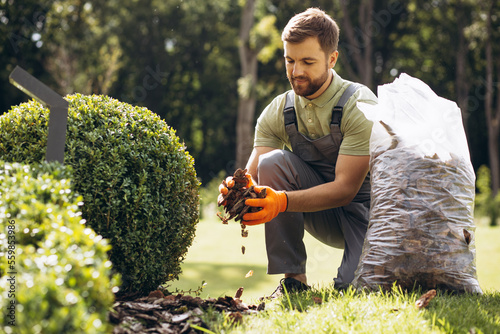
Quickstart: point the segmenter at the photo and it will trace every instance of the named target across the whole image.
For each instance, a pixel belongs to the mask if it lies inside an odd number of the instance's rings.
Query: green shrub
[[[156,115],[145,108],[134,107],[105,96],[85,96],[77,94],[65,97],[70,102],[66,146],[65,163],[73,168],[75,191],[83,196],[83,216],[97,233],[110,240],[112,247],[110,257],[114,268],[122,274],[122,293],[148,292],[167,281],[177,278],[181,270],[180,265],[194,237],[196,225],[199,219],[199,182],[196,176],[193,159],[170,127]],[[48,116],[48,110],[33,100],[15,107],[0,117],[0,160],[28,163],[39,162],[44,159]]]
[[[498,220],[500,217],[500,193],[493,197],[491,186],[491,173],[489,169],[485,164],[478,169],[477,176],[476,186],[478,190],[475,200],[475,205],[476,211],[479,215],[487,217],[490,221],[489,225],[494,226],[498,225]]]
[[[114,301],[113,284],[118,283],[115,275],[110,282],[111,263],[106,254],[110,247],[105,239],[95,233],[92,229],[85,226],[78,204],[82,199],[71,190],[68,170],[58,164],[44,164],[37,168],[15,164],[6,164],[0,162],[0,310],[0,324],[5,333],[107,333],[110,329],[107,320],[107,314]],[[18,302],[15,308],[12,302]]]

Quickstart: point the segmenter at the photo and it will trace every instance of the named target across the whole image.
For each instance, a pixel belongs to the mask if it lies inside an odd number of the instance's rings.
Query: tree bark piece
[[[224,207],[225,214],[218,213],[218,216],[224,224],[227,224],[229,220],[233,219],[237,222],[240,221],[242,232],[242,237],[248,237],[248,232],[245,225],[242,222],[244,214],[251,212],[256,212],[261,210],[261,208],[250,207],[245,205],[246,199],[257,198],[266,198],[266,190],[264,189],[259,193],[255,192],[254,186],[248,187],[247,169],[237,169],[234,173],[232,179],[234,183],[233,187],[228,187],[226,180],[221,181],[223,185],[228,188],[228,193],[219,200],[218,205]],[[242,251],[244,253],[243,248]]]
[[[415,304],[418,309],[424,308],[427,307],[430,302],[436,295],[436,291],[434,288],[423,295],[417,300]]]

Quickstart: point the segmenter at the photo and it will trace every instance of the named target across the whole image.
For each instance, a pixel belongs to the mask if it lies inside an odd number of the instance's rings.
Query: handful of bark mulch
[[[463,158],[452,155],[445,161],[437,156],[424,156],[414,147],[406,146],[387,124],[381,122],[392,138],[392,143],[388,148],[379,147],[371,151],[371,200],[370,219],[361,257],[353,283],[355,287],[376,290],[379,286],[389,291],[395,283],[405,289],[421,287],[425,290],[438,289],[460,292],[481,293],[476,274],[474,238],[473,203],[475,190],[474,173]]]
[[[234,298],[229,296],[204,299],[181,294],[164,296],[160,290],[151,292],[149,296],[130,301],[117,301],[109,315],[109,320],[114,326],[113,334],[157,333],[168,334],[201,333],[205,331],[196,328],[209,329],[201,317],[206,309],[212,308],[216,311],[225,313],[230,321],[237,323],[243,321],[243,315],[255,313],[265,309],[265,302],[258,305],[248,305],[242,302],[240,298],[244,288],[239,288]]]
[[[248,187],[249,181],[247,174],[247,169],[236,169],[231,180],[231,184],[227,184],[226,180],[221,181],[223,185],[228,188],[228,193],[220,197],[218,201],[218,206],[224,206],[224,214],[217,214],[224,224],[228,224],[228,221],[234,218],[235,221],[240,221],[241,231],[242,237],[248,237],[248,230],[246,230],[246,226],[241,222],[243,219],[243,215],[249,212],[256,212],[262,209],[259,208],[251,207],[245,205],[245,200],[253,198],[266,198],[266,191],[264,188],[260,193],[256,193],[253,186]],[[244,247],[242,247],[242,251],[244,254]]]

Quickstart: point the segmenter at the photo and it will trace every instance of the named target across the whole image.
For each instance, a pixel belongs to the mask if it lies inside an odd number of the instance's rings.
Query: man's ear
[[[333,68],[335,65],[338,59],[339,53],[338,51],[335,51],[331,53],[328,58],[328,62],[329,68]]]

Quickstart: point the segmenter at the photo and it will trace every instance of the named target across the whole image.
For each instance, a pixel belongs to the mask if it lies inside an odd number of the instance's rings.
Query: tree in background
[[[207,182],[218,174],[221,169],[231,169],[227,163],[234,162],[236,122],[238,98],[237,93],[237,82],[239,75],[238,46],[238,26],[240,15],[240,8],[234,1],[228,0],[211,1],[179,0],[169,1],[149,0],[137,2],[128,2],[118,5],[120,16],[120,23],[116,28],[116,33],[119,37],[125,65],[119,70],[119,78],[111,90],[111,94],[121,100],[134,104],[145,105],[165,119],[168,124],[177,130],[178,134],[185,142],[191,155],[195,158],[197,171],[203,182]]]
[[[239,98],[236,128],[236,161],[235,166],[242,167],[247,161],[253,146],[250,140],[252,137],[253,121],[255,113],[256,97],[253,91],[257,83],[258,58],[257,58],[259,50],[250,44],[250,36],[253,25],[254,27],[255,0],[245,0],[243,6],[241,18],[238,49],[241,71],[241,75],[238,81],[238,92]]]
[[[44,28],[46,15],[50,8],[43,2],[32,0],[26,0],[22,2],[4,1],[0,1],[0,114],[8,110],[12,105],[16,105],[26,100],[26,95],[8,82],[8,77],[16,65],[20,65],[41,80],[49,84],[55,84],[50,75],[43,67],[43,62],[45,58],[49,56],[42,47],[43,43],[40,39]]]
[[[257,96],[256,93],[256,87],[258,83],[258,65],[259,61],[265,63],[269,61],[281,44],[280,35],[275,26],[276,19],[274,15],[265,15],[255,24],[256,0],[245,0],[242,10],[238,47],[241,71],[241,75],[238,81],[238,94],[239,98],[236,129],[236,161],[235,166],[243,169],[249,157],[253,147],[253,135]]]
[[[486,82],[485,105],[485,110],[487,122],[488,138],[488,147],[490,167],[492,172],[492,184],[493,196],[499,193],[500,185],[500,83],[500,57],[494,57],[500,50],[496,44],[492,41],[500,36],[500,19],[498,16],[500,7],[496,1],[486,1],[482,3],[486,18],[486,33],[485,40],[486,46],[485,50],[486,54]],[[495,101],[495,94],[496,96],[496,104]]]
[[[18,64],[61,93],[73,92],[107,94],[122,101],[145,106],[161,116],[175,129],[195,159],[198,174],[205,184],[222,170],[231,173],[237,165],[245,164],[248,148],[242,148],[235,142],[252,144],[254,122],[262,109],[277,95],[290,88],[285,73],[281,43],[276,37],[293,15],[310,7],[320,7],[337,20],[341,28],[340,55],[336,71],[346,79],[362,82],[375,90],[377,85],[390,82],[403,71],[426,82],[441,96],[457,101],[462,110],[474,166],[489,165],[493,174],[498,173],[495,156],[498,152],[498,105],[499,93],[496,84],[500,79],[498,59],[499,19],[498,5],[492,0],[478,2],[470,0],[362,0],[351,1],[339,0],[257,0],[239,1],[157,0],[117,1],[82,0],[34,1],[0,0],[0,99],[0,113],[25,100],[25,96],[7,81],[8,75]],[[497,184],[499,176],[492,176],[492,185]],[[254,11],[243,10],[255,2]],[[236,133],[242,123],[246,130]]]
[[[477,189],[475,201],[475,209],[478,214],[489,219],[489,226],[497,226],[500,215],[500,193],[496,193],[496,197],[493,193],[491,185],[491,171],[485,164],[478,169],[477,174],[477,181],[476,183]]]
[[[120,60],[122,53],[119,43],[119,36],[113,33],[113,26],[102,13],[103,5],[96,1],[53,1],[47,12],[43,36],[41,38],[50,57],[45,58],[44,64],[46,69],[56,81],[59,89],[64,95],[76,92],[84,94],[109,94],[111,87],[117,80],[117,73],[122,64]]]
[[[375,21],[372,13],[374,12],[374,0],[368,0],[360,3],[356,8],[348,5],[347,1],[339,1],[340,5],[339,16],[339,23],[342,30],[342,37],[348,42],[340,44],[341,49],[345,55],[339,58],[350,80],[360,82],[374,89],[373,77],[375,64],[374,59],[374,40],[380,32],[380,28],[379,23]],[[358,17],[357,23],[354,23],[350,16]]]

